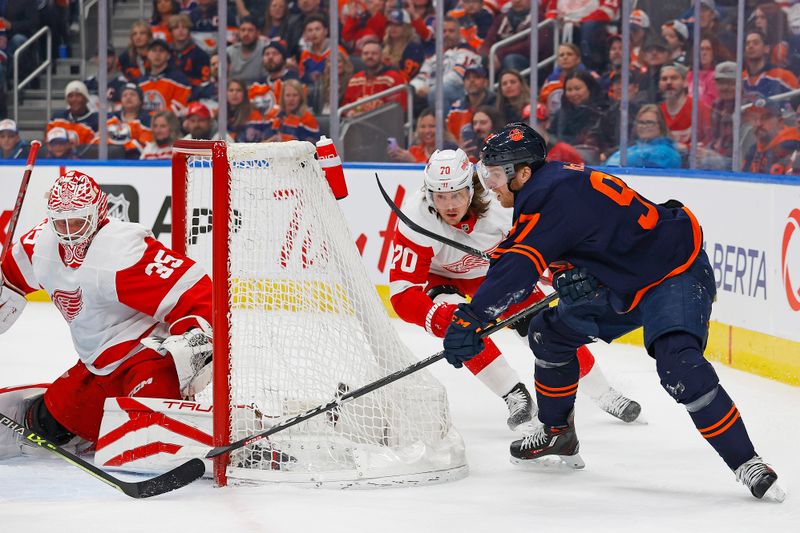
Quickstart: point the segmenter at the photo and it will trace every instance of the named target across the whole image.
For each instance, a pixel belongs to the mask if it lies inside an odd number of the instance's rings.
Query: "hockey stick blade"
[[[0,424],[27,441],[28,445],[37,446],[54,454],[69,463],[79,468],[108,485],[133,498],[141,499],[160,495],[185,486],[202,477],[205,472],[205,465],[201,459],[192,459],[165,473],[153,478],[137,482],[128,482],[119,479],[57,445],[31,430],[0,413]]]
[[[276,424],[266,431],[249,436],[227,445],[213,448],[206,454],[206,458],[210,459],[255,443],[272,435],[321,414],[337,408],[346,403],[387,385],[426,367],[444,358],[444,352],[441,351],[429,357],[368,384],[339,396],[326,404],[323,404]],[[549,306],[557,297],[559,293],[552,293],[535,304],[524,309],[507,318],[488,327],[481,333],[481,337],[486,337],[520,319],[536,313]]]
[[[440,235],[425,228],[415,223],[406,215],[402,211],[389,196],[385,190],[376,171],[376,182],[383,197],[389,207],[397,216],[401,221],[414,231],[473,256],[481,258],[486,260],[490,260],[490,255],[485,252]]]

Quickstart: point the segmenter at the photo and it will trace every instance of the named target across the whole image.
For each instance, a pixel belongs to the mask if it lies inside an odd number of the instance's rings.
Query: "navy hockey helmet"
[[[491,135],[487,138],[481,151],[481,160],[478,173],[487,189],[496,188],[500,183],[487,182],[489,172],[487,167],[501,167],[507,183],[511,181],[515,174],[515,164],[528,164],[534,172],[546,163],[547,147],[544,138],[528,124],[523,122],[515,122],[506,125],[500,132]]]

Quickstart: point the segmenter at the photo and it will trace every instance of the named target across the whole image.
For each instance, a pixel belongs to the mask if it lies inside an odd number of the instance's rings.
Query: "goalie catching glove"
[[[175,365],[180,384],[181,393],[185,398],[190,398],[201,391],[210,383],[212,376],[212,334],[211,327],[206,321],[199,319],[200,327],[193,328],[180,335],[173,335],[163,339],[159,337],[146,337],[141,340],[141,344],[156,351],[162,355],[171,354]]]

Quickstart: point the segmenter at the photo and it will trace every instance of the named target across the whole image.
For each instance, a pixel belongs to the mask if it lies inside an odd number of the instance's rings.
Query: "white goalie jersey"
[[[7,285],[26,295],[40,288],[45,290],[68,323],[75,348],[81,360],[91,372],[97,375],[108,375],[141,349],[140,340],[147,335],[165,336],[171,334],[180,334],[197,325],[195,316],[211,321],[210,280],[202,268],[189,258],[175,253],[156,240],[146,228],[137,224],[110,219],[98,230],[79,268],[71,268],[65,265],[58,239],[46,220],[23,235],[11,248],[3,261],[2,269]]]

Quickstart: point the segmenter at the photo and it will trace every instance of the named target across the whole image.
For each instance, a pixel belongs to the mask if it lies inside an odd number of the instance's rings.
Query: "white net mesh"
[[[234,441],[269,427],[277,419],[295,415],[405,367],[416,361],[394,330],[362,262],[345,221],[315,159],[313,144],[293,141],[284,144],[228,144],[231,184],[231,214],[229,218],[231,351],[230,379],[232,407],[246,405],[254,409],[234,409],[231,422]],[[451,424],[445,390],[425,369],[342,406],[339,411],[320,415],[233,454],[228,474],[232,478],[293,481],[343,485],[436,482],[466,474],[462,440]],[[187,166],[187,253],[211,271],[211,156],[191,156]]]

